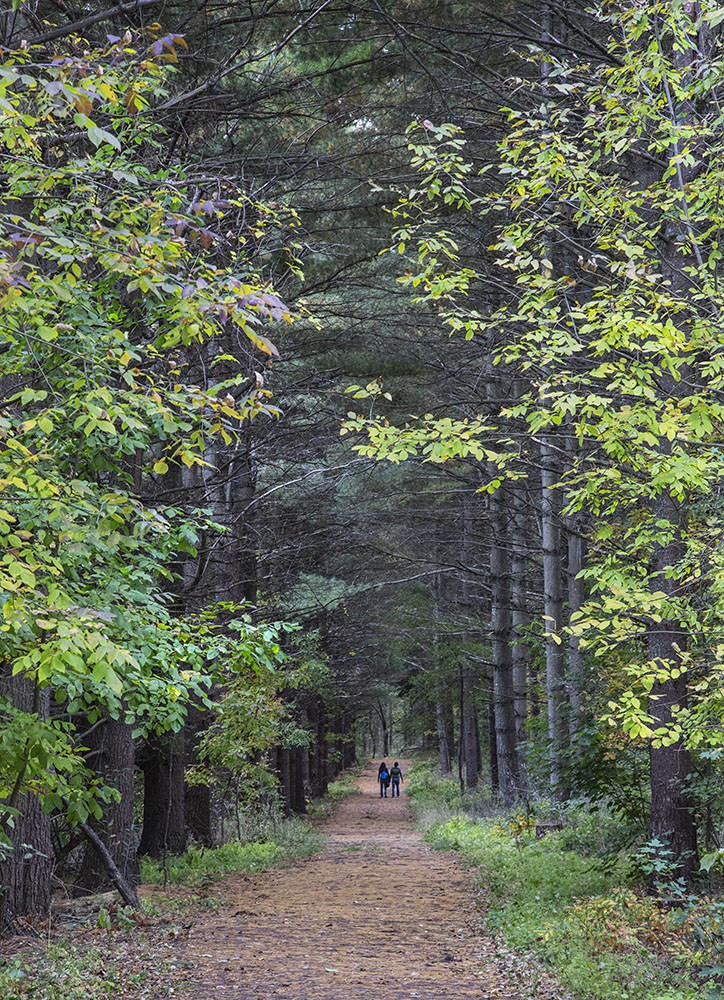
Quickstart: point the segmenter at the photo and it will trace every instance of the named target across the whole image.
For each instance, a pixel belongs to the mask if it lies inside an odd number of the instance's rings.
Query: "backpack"
[[[386,782],[388,778],[388,774],[386,770],[383,770],[380,774],[380,779],[381,781]]]

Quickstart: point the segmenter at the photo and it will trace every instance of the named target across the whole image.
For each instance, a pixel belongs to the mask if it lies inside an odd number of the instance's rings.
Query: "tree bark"
[[[651,837],[665,845],[673,854],[680,875],[688,881],[698,870],[697,833],[689,784],[692,768],[690,754],[684,742],[680,740],[670,746],[650,747],[651,814],[650,823]],[[661,267],[664,284],[680,302],[685,303],[692,292],[691,270],[696,266],[695,236],[686,220],[688,193],[687,188],[696,178],[700,165],[695,155],[679,163],[669,182],[684,206],[684,215],[672,213],[664,218],[661,230]],[[653,593],[662,592],[671,600],[670,607],[674,608],[680,585],[670,571],[687,552],[684,537],[687,518],[684,504],[672,496],[665,485],[650,507],[656,525],[668,525],[670,540],[666,543],[655,541],[650,564],[650,587]],[[661,623],[651,622],[648,631],[648,652],[651,663],[673,670],[681,666],[681,653],[687,646],[686,628],[671,609]],[[655,727],[669,725],[674,718],[676,706],[685,706],[687,695],[686,673],[655,683],[649,695],[649,712]],[[685,82],[695,72],[703,53],[697,52],[697,41],[704,48],[711,46],[712,36],[696,26],[701,13],[700,5],[692,1],[683,4],[682,15],[691,18],[692,47],[676,46],[670,54],[674,68]],[[680,127],[696,121],[696,110],[691,102],[682,101],[675,107],[671,93],[665,92],[670,109],[673,144],[670,155],[678,157],[691,144],[688,138],[679,146]],[[676,380],[668,373],[662,375],[660,384],[661,400],[676,399],[686,391],[687,370],[683,365]],[[671,455],[671,442],[663,435],[658,441],[661,456]],[[688,313],[686,309],[674,313],[674,322],[688,323]]]
[[[499,790],[499,777],[497,748],[494,698],[491,696],[488,700],[488,741],[491,788],[494,794],[497,794]]]
[[[89,820],[89,825],[97,834],[125,882],[134,882],[139,875],[133,824],[135,761],[135,751],[131,726],[121,720],[107,718],[82,739],[86,746],[93,752],[92,763],[99,776],[107,786],[117,789],[120,794],[120,801],[105,803],[103,820]],[[89,842],[86,848],[75,889],[89,893],[107,891],[115,884],[107,864],[93,843]]]
[[[303,757],[306,749],[298,747],[292,751],[291,762],[291,784],[292,788],[291,799],[291,807],[294,813],[302,815],[306,812],[306,799],[304,778]]]
[[[491,519],[492,539],[490,549],[490,579],[492,594],[491,618],[492,636],[493,688],[498,777],[498,789],[505,803],[509,804],[517,797],[519,790],[519,766],[517,753],[511,643],[512,633],[508,515],[505,508],[503,488],[501,486],[491,498]]]
[[[183,733],[150,738],[140,763],[144,773],[144,808],[143,831],[138,850],[139,855],[147,855],[158,859],[168,854],[181,854],[186,849]]]
[[[17,918],[45,919],[49,911],[51,896],[51,877],[53,868],[50,817],[43,813],[39,799],[30,792],[20,796],[14,807],[20,811],[9,833],[12,849],[5,860],[0,863],[0,877],[2,888],[0,899],[0,936],[6,936],[24,930]],[[17,709],[45,719],[49,713],[49,699],[47,690],[39,690],[32,681],[20,676],[5,679],[3,683],[4,693]]]
[[[512,667],[514,702],[514,719],[520,783],[524,785],[525,763],[523,745],[526,738],[526,725],[528,713],[528,694],[530,663],[530,651],[526,641],[530,618],[528,607],[528,597],[526,547],[526,527],[525,496],[521,487],[513,490],[514,525],[511,552],[511,594],[513,639],[512,656]]]
[[[584,567],[585,542],[582,532],[582,525],[574,519],[569,519],[569,528],[567,540],[568,606],[568,619],[581,609],[585,601],[585,581],[579,576]],[[585,671],[585,658],[580,646],[580,639],[576,636],[571,634],[568,645],[568,687],[570,703],[570,713],[569,726],[572,737],[579,730],[583,722]]]
[[[563,605],[560,528],[554,489],[559,479],[555,453],[548,440],[541,442],[542,488],[541,520],[542,530],[545,648],[546,668],[546,687],[550,760],[549,777],[552,793],[558,799],[564,799],[566,795],[562,768],[564,755],[567,748],[567,722],[565,714],[566,693],[565,684],[565,648],[561,635],[563,624]]]
[[[445,721],[444,707],[440,701],[436,701],[435,705],[439,753],[439,763],[441,774],[444,776],[450,775],[452,768],[450,749]]]
[[[689,785],[692,770],[691,755],[681,740],[672,746],[650,747],[651,816],[650,821],[650,836],[671,851],[678,866],[678,874],[689,880],[698,869],[697,834]],[[684,626],[678,621],[665,618],[661,623],[651,623],[648,635],[648,652],[651,663],[671,669],[681,666],[681,652],[686,648],[687,636]],[[684,706],[687,698],[687,674],[683,673],[678,677],[655,683],[650,693],[649,710],[654,728],[671,724],[677,706]],[[656,545],[651,560],[652,588],[671,596],[676,593],[677,582],[667,576],[667,570],[681,558],[684,549],[680,534],[669,545]],[[652,506],[655,519],[680,525],[684,515],[680,505],[667,495],[661,495]]]
[[[468,791],[472,791],[478,786],[479,764],[476,733],[476,711],[474,671],[471,665],[467,663],[462,667],[462,689],[463,711],[462,728],[463,734],[465,774],[465,784]]]
[[[445,708],[443,703],[441,685],[439,679],[437,683],[438,690],[435,702],[435,712],[439,751],[439,762],[441,774],[445,776],[450,775],[452,768],[451,760],[452,752]],[[442,576],[440,572],[436,572],[434,577],[433,594],[433,617],[435,628],[433,635],[433,669],[438,677],[441,671],[440,654],[440,641],[439,624],[441,615],[442,595]]]
[[[383,757],[389,756],[390,750],[390,736],[386,706],[378,699],[375,707],[376,713],[380,723],[382,739],[382,753]]]
[[[461,716],[460,721],[462,754],[464,759],[465,785],[469,792],[477,787],[480,768],[476,723],[477,706],[476,701],[476,683],[475,668],[463,652],[463,663],[461,669]],[[473,512],[471,498],[465,495],[462,512],[462,529],[461,550],[465,564],[470,565],[472,561],[472,544]],[[470,622],[473,614],[473,602],[469,578],[465,573],[461,580],[461,601],[465,614]],[[467,641],[470,636],[466,628],[463,637]]]
[[[290,751],[288,748],[281,748],[279,756],[280,764],[280,777],[283,803],[285,815],[290,815],[292,808],[291,772]]]
[[[184,782],[184,813],[186,826],[191,837],[196,843],[206,847],[212,847],[214,843],[212,816],[212,802],[211,789],[208,784],[190,784]],[[184,746],[186,752],[185,772],[198,762],[198,744],[209,724],[209,712],[195,707],[189,707],[185,729]]]

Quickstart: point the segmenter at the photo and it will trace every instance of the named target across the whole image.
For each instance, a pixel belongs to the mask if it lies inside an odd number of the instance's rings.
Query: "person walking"
[[[395,797],[395,790],[398,798],[400,795],[400,781],[405,781],[398,761],[395,761],[394,765],[390,770],[390,774],[392,790],[392,797]]]
[[[383,760],[378,769],[378,780],[380,788],[380,797],[387,797],[387,790],[390,780],[390,773],[385,762]]]

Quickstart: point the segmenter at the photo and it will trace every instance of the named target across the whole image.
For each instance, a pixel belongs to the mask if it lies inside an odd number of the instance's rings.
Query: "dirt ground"
[[[176,995],[186,1000],[271,1000],[398,1000],[418,997],[422,1000],[518,1000],[497,969],[491,943],[480,934],[471,875],[453,854],[434,852],[412,827],[404,797],[380,799],[375,769],[362,773],[359,793],[342,801],[324,827],[325,845],[323,852],[258,875],[229,877],[223,884],[230,906],[193,924],[185,941],[177,943],[179,957],[189,970],[185,984],[176,986]]]

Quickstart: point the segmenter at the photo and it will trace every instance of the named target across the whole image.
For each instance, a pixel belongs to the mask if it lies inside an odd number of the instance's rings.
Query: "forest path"
[[[322,829],[326,841],[323,852],[264,873],[226,878],[223,888],[230,905],[220,912],[199,919],[182,945],[182,958],[193,970],[175,994],[187,1000],[282,1000],[469,1000],[514,1000],[514,995],[492,967],[484,966],[484,953],[492,955],[492,944],[479,934],[472,876],[452,854],[434,852],[413,827],[403,798],[380,798],[375,769],[369,768],[359,777],[360,792],[341,801]]]

